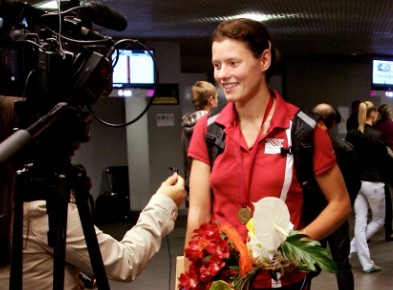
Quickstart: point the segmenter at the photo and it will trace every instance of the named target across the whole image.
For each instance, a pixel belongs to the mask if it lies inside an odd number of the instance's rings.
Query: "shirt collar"
[[[275,109],[273,117],[271,121],[271,127],[288,128],[290,124],[289,121],[294,118],[294,113],[298,111],[293,105],[286,102],[277,91],[271,89],[271,95],[275,98],[276,102]],[[237,113],[235,107],[234,102],[230,102],[221,110],[220,114],[215,121],[219,124],[223,125],[226,128],[233,127],[237,118]],[[294,110],[290,110],[288,106],[293,106]]]

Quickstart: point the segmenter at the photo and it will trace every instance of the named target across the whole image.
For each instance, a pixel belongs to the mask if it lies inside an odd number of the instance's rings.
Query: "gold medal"
[[[241,223],[243,224],[247,224],[248,220],[249,221],[252,216],[252,212],[250,208],[248,207],[244,206],[240,208],[239,207],[238,213],[238,217]]]

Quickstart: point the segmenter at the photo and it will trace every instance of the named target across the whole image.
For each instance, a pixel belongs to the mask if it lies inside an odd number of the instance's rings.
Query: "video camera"
[[[63,1],[56,1],[62,6],[55,11],[48,12],[23,2],[8,0],[0,0],[0,95],[23,96],[31,109],[38,114],[45,112],[59,102],[66,102],[71,105],[90,105],[96,102],[100,96],[108,96],[112,89],[112,71],[111,56],[115,49],[116,43],[112,38],[101,34],[93,29],[93,23],[113,30],[122,31],[127,27],[127,21],[124,16],[109,7],[97,2],[89,2],[85,1],[81,4],[79,0]]]
[[[127,27],[127,21],[124,16],[102,3],[78,0],[56,1],[60,6],[57,10],[47,11],[24,2],[12,0],[0,0],[0,95],[23,97],[23,101],[15,103],[17,123],[14,127],[19,129],[15,134],[0,144],[0,163],[4,163],[17,153],[34,139],[29,152],[34,163],[49,162],[73,155],[75,142],[88,142],[90,135],[89,125],[92,115],[96,117],[90,107],[102,96],[108,96],[112,90],[112,79],[113,67],[116,63],[119,52],[125,45],[140,44],[137,40],[129,39],[115,40],[95,30],[95,24],[111,30],[122,31]]]

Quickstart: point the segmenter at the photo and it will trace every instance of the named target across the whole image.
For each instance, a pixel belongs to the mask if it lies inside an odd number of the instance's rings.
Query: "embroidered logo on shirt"
[[[267,138],[266,140],[265,149],[265,154],[279,154],[281,151],[281,149],[283,146],[284,139],[271,138]]]

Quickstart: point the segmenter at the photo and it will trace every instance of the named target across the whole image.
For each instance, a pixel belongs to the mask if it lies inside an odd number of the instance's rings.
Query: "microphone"
[[[88,2],[83,5],[81,10],[85,16],[90,18],[92,22],[100,26],[113,30],[118,31],[122,31],[126,29],[127,25],[127,19],[121,14],[115,10],[101,3],[93,2]]]

